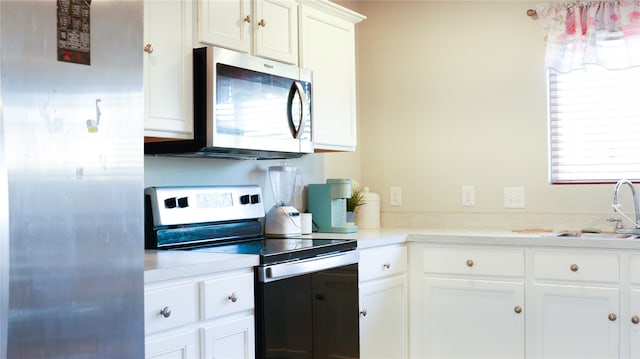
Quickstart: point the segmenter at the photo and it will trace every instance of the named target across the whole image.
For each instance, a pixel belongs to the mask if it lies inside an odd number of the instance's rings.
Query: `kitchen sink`
[[[632,233],[601,232],[599,233],[589,233],[577,232],[563,231],[561,232],[555,232],[547,234],[546,236],[551,237],[573,238],[578,239],[596,239],[600,240],[623,239],[640,239],[640,234]]]

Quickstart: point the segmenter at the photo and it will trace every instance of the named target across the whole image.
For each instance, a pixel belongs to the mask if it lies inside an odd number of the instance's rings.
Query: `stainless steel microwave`
[[[145,153],[161,153],[168,154],[261,159],[298,157],[304,154],[313,152],[312,113],[312,72],[306,69],[217,47],[204,47],[193,50],[194,72],[194,140],[145,144]]]

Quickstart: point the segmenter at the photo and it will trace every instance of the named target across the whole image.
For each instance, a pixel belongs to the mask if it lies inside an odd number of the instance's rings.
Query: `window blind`
[[[549,111],[549,141],[550,183],[604,183],[615,182],[620,179],[640,180],[640,68],[632,68],[621,70],[609,70],[599,67],[590,67],[584,70],[561,73],[551,70],[548,73]]]

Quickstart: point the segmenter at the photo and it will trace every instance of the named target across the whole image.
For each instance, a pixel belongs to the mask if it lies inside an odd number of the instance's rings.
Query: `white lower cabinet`
[[[412,357],[431,358],[524,358],[524,252],[517,249],[461,247],[425,246],[416,264],[420,267],[420,288],[417,292],[422,297],[411,302],[420,307],[416,316],[412,313],[411,318],[416,320],[417,324],[411,327],[419,333],[413,333]]]
[[[626,315],[621,317],[621,323],[623,331],[625,334],[623,337],[628,345],[622,347],[622,350],[628,350],[628,358],[640,358],[640,254],[639,254],[629,256],[629,270],[628,272],[630,285],[628,286],[629,298],[628,304],[629,310]]]
[[[361,250],[359,268],[360,340],[360,358],[406,358],[408,354],[408,311],[407,248],[403,246],[391,245]]]
[[[150,359],[185,359],[196,358],[198,353],[197,346],[197,336],[191,331],[182,333],[180,332],[173,333],[167,336],[159,336],[152,340],[145,340],[145,358]]]
[[[531,356],[537,358],[618,358],[620,354],[620,309],[619,258],[617,253],[604,253],[595,251],[559,250],[535,250],[533,254],[533,298],[531,330]]]
[[[204,351],[204,358],[211,358],[222,359],[227,358],[231,359],[242,358],[255,358],[254,342],[255,338],[254,330],[254,318],[249,316],[227,322],[218,323],[201,329],[202,334],[201,339],[203,343]]]
[[[631,358],[640,358],[640,255],[634,250],[595,248],[573,248],[506,245],[430,244],[410,243],[409,261],[410,305],[410,358],[417,358]]]
[[[202,358],[219,358],[249,359],[255,357],[254,336],[254,275],[251,267],[245,270],[217,273],[201,276],[150,283],[145,283],[145,358],[181,358],[185,359]]]
[[[522,306],[524,302],[524,284],[515,282],[489,281],[470,279],[462,280],[433,278],[425,277],[424,340],[425,358],[524,358],[524,317]]]
[[[629,358],[640,358],[640,288],[636,288],[630,291],[630,315],[624,323],[624,325],[628,326],[628,336],[627,343],[629,343]]]
[[[534,351],[533,358],[617,358],[619,354],[619,326],[617,320],[619,309],[619,297],[617,288],[593,287],[558,285],[536,285],[534,289],[535,297],[533,322],[532,345]]]

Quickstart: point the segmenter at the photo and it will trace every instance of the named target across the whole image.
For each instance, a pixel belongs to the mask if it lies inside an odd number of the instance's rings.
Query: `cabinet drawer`
[[[167,287],[145,290],[144,300],[145,324],[145,333],[148,334],[163,330],[172,328],[191,323],[196,321],[196,286],[192,283],[183,284]]]
[[[240,311],[250,309],[254,307],[254,273],[245,273],[237,275],[221,277],[216,279],[206,280],[201,283],[202,288],[201,293],[202,319],[205,320]]]
[[[363,281],[404,273],[407,269],[407,249],[405,246],[381,247],[361,250],[359,254],[359,281]]]
[[[536,280],[588,281],[616,283],[619,279],[619,259],[617,254],[613,253],[605,253],[569,251],[555,252],[557,251],[539,251],[534,253],[534,276]]]
[[[423,267],[424,273],[482,276],[524,277],[524,252],[518,249],[500,248],[476,248],[454,247],[425,247],[423,254],[424,262]]]

